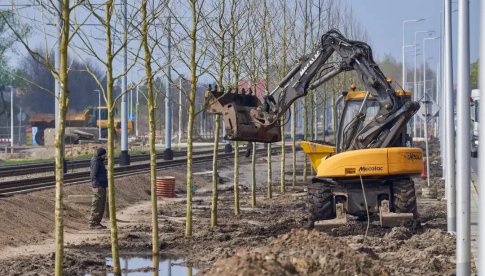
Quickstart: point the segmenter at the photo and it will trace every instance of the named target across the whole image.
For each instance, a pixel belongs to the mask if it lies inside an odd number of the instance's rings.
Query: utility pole
[[[17,140],[18,139],[17,143],[20,147],[21,143],[21,130],[23,118],[22,108],[20,107],[19,107],[18,124],[19,122],[18,129],[18,136]]]
[[[445,85],[445,47],[445,4],[446,0],[442,2],[442,8],[440,20],[440,60],[440,84],[439,88],[440,94],[440,109],[439,113],[440,123],[440,135],[439,133],[440,141],[440,145],[442,173],[442,179],[445,179],[445,183],[447,182],[446,179],[446,156],[447,152],[446,145],[446,134],[445,127],[446,123],[445,116],[445,100],[446,96]],[[449,198],[448,197],[448,190],[445,186],[445,199]]]
[[[485,198],[483,193],[479,193],[478,226],[479,224],[478,235],[478,271],[479,275],[484,275],[485,267],[485,226]],[[485,135],[479,135],[479,144],[482,143],[482,147],[479,147],[478,161],[479,169],[479,190],[484,192],[485,188],[485,166],[485,147],[483,146],[485,142]],[[484,95],[485,89],[485,62],[479,62],[479,86],[481,97]],[[485,101],[481,99],[479,109],[479,129],[485,130]],[[479,34],[485,33],[485,5],[483,0],[480,7],[480,25]],[[485,35],[480,35],[480,46],[479,55],[483,60],[485,57]]]
[[[422,51],[423,59],[423,92],[425,108],[424,125],[424,135],[425,143],[426,159],[427,181],[427,185],[429,189],[430,187],[430,168],[429,157],[428,126],[428,114],[429,112],[428,107],[430,102],[428,96],[426,82],[426,71],[427,67],[426,66],[427,62],[426,57],[426,41],[428,40],[432,40],[440,38],[438,37],[433,37],[431,38],[424,38],[423,41],[423,47]]]
[[[124,75],[122,78],[122,86],[121,111],[121,146],[120,165],[125,166],[130,165],[130,157],[128,151],[128,138],[127,101],[127,58],[128,54],[127,49],[127,34],[128,30],[127,9],[127,0],[123,0],[123,14],[124,24],[123,22],[124,30],[124,38],[125,46],[123,50],[123,69]]]
[[[139,113],[138,114],[139,108],[139,86],[137,86],[136,89],[136,99],[135,116],[135,136],[138,137],[139,137],[139,121],[138,117]]]
[[[166,86],[165,109],[165,150],[162,157],[166,160],[173,160],[173,152],[171,148],[172,124],[172,114],[171,91],[171,65],[172,67],[171,60],[171,17],[169,14],[167,24],[168,28],[167,41],[168,58],[167,63],[168,61],[168,66],[166,82]]]
[[[456,208],[457,220],[456,251],[456,268],[457,276],[461,276],[470,275],[471,268],[470,263],[471,255],[470,244],[470,53],[469,30],[469,0],[458,0],[458,34],[457,85],[457,123],[456,136],[457,142],[456,146],[457,154],[456,166],[457,202],[457,210]]]
[[[179,148],[180,148],[182,132],[182,100],[183,82],[183,78],[180,74],[179,79],[179,94],[178,119],[178,130],[179,136],[178,134],[178,139],[177,143]]]
[[[10,112],[10,120],[11,118],[10,127],[10,138],[11,154],[13,154],[14,142],[14,107],[13,109],[14,103],[13,104],[14,98],[14,90],[15,90],[13,86],[11,86],[10,89],[11,98],[10,107],[11,105]]]
[[[101,90],[97,89],[96,88],[95,92],[98,92],[98,115],[97,122],[96,122],[98,126],[98,139],[99,141],[102,137],[102,131],[101,124],[100,120],[102,120],[101,115]]]
[[[406,83],[407,83],[406,79],[407,73],[406,75],[405,58],[405,27],[406,23],[410,23],[414,22],[414,23],[423,21],[426,19],[424,19],[420,18],[422,19],[403,20],[402,23],[402,83],[403,89],[406,89]]]
[[[445,132],[446,137],[445,141],[446,157],[446,180],[445,180],[447,192],[447,231],[450,233],[456,233],[456,198],[455,175],[455,132],[453,100],[453,75],[452,52],[452,43],[451,0],[445,0],[445,30],[444,67],[444,89],[445,93],[444,100],[445,122]]]

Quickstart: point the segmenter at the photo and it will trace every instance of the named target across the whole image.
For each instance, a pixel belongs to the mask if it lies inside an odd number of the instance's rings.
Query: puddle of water
[[[161,275],[174,276],[190,276],[194,275],[198,270],[195,268],[187,266],[184,259],[176,259],[159,257],[158,268],[158,272],[153,270],[153,259],[149,256],[120,256],[120,263],[122,271],[122,276],[139,276],[156,275],[163,276]],[[106,261],[106,265],[112,266],[112,259],[107,257]],[[107,276],[113,276],[113,273],[108,273]]]

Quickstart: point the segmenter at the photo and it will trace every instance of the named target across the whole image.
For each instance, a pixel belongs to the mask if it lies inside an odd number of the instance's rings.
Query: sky
[[[440,36],[440,13],[443,9],[443,0],[347,0],[359,21],[367,31],[371,40],[370,44],[373,49],[376,59],[381,59],[384,55],[389,54],[400,62],[402,61],[403,29],[403,20],[419,19],[423,18],[425,21],[414,23],[406,23],[405,28],[405,44],[414,44],[414,31],[427,30],[434,30],[437,37]],[[477,60],[479,53],[479,0],[470,0],[470,58],[472,63]],[[426,56],[433,57],[430,64],[436,64],[439,56],[439,41],[426,41]],[[457,12],[454,12],[452,17],[453,35],[453,52],[454,64],[456,65]],[[414,55],[409,54],[406,57],[407,66],[413,66],[414,62]],[[424,34],[418,34],[418,40],[421,45]],[[453,10],[457,10],[458,3],[452,3]],[[422,61],[422,57],[418,57],[418,62]]]
[[[414,31],[427,30],[435,30],[434,36],[440,36],[440,12],[443,8],[443,0],[345,0],[352,9],[359,22],[367,32],[370,41],[366,41],[372,46],[376,60],[382,59],[387,54],[393,56],[398,62],[402,62],[403,29],[402,24],[403,20],[417,19],[424,18],[424,21],[416,23],[407,23],[404,34],[405,36],[405,44],[414,44]],[[480,0],[470,0],[470,30],[471,62],[476,61],[478,57],[479,17],[479,4]],[[426,42],[426,56],[434,58],[429,61],[432,68],[436,68],[436,64],[439,60],[439,40],[435,40]],[[456,48],[457,12],[453,12],[453,37],[454,63],[456,66]],[[407,53],[406,59],[407,68],[411,68],[414,64],[414,57],[412,53]],[[424,34],[418,35],[418,43],[421,44]],[[457,10],[457,3],[453,3],[453,10]],[[418,59],[419,64],[422,60],[422,55]],[[35,42],[36,38],[31,38]]]

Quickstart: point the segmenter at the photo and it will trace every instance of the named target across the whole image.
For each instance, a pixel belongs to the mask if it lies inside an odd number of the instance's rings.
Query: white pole
[[[182,76],[179,76],[179,96],[178,119],[178,133],[179,133],[178,137],[178,141],[177,142],[179,148],[181,143],[182,129],[182,91],[183,80]]]
[[[171,88],[172,84],[171,73],[172,66],[171,59],[171,18],[169,15],[167,26],[168,26],[167,33],[168,31],[167,38],[167,48],[168,54],[167,61],[168,65],[166,79],[166,86],[165,109],[165,143],[164,160],[173,160],[173,152],[171,148],[172,124],[172,109]]]
[[[423,19],[415,19],[411,20],[403,20],[402,23],[402,84],[404,91],[406,88],[406,76],[405,57],[405,25],[406,23],[415,22],[419,22],[425,20]]]
[[[21,145],[20,136],[21,138],[21,134],[22,118],[22,109],[23,108],[19,107],[19,115],[18,119],[19,123],[18,130],[18,136],[17,140],[18,138],[17,144],[20,145]]]
[[[482,193],[479,193],[478,226],[479,224],[478,235],[478,271],[479,275],[484,275],[485,255],[485,198]],[[479,55],[482,60],[479,64],[479,81],[480,97],[485,98],[484,94],[485,90],[485,62],[482,62],[485,58],[485,5],[484,1],[481,1],[480,18],[481,25],[479,32],[480,36],[480,49]],[[485,173],[485,162],[483,162],[485,154],[485,135],[479,135],[479,149],[478,160],[479,170],[478,168],[479,176],[479,191],[485,191]],[[485,130],[485,100],[481,100],[479,108],[479,129]]]
[[[99,137],[98,140],[102,138],[102,134],[101,121],[102,120],[101,115],[101,90],[96,90],[94,91],[98,91],[98,118],[97,122],[98,126],[98,133]]]
[[[136,100],[135,117],[135,133],[136,137],[139,137],[139,117],[138,119],[139,111],[139,86],[137,86],[136,89]]]
[[[10,123],[10,140],[11,150],[11,154],[13,154],[14,142],[14,111],[13,113],[14,107],[13,109],[14,103],[13,104],[14,98],[14,90],[15,90],[13,86],[11,86],[10,89],[11,93],[11,97],[10,106],[11,106],[10,115],[11,122]]]
[[[457,187],[457,216],[456,259],[456,266],[457,276],[470,275],[470,261],[471,257],[470,244],[470,60],[469,37],[469,0],[459,0],[458,23],[458,58],[457,62],[458,66],[457,79],[457,131],[456,129],[457,145],[456,179]]]
[[[428,132],[428,100],[426,88],[426,41],[429,38],[425,38],[423,41],[423,47],[422,51],[423,59],[423,93],[424,99],[423,103],[425,108],[424,107],[425,112],[424,117],[424,132],[425,146],[426,164],[427,176],[426,174],[427,184],[428,188],[430,188],[430,184],[429,163],[429,153]]]
[[[130,165],[130,159],[128,151],[128,128],[127,117],[128,113],[127,96],[127,75],[126,73],[128,69],[127,62],[128,53],[127,49],[128,47],[126,44],[123,50],[123,71],[125,74],[122,78],[122,87],[121,108],[121,146],[120,165],[123,166]],[[126,41],[127,39],[128,26],[127,13],[127,0],[123,0],[123,20],[124,34]]]
[[[415,47],[414,66],[414,76],[413,99],[414,101],[418,101],[419,99],[418,95],[417,80],[417,62],[418,50],[417,46],[416,37],[418,32],[415,32],[415,39],[414,43]],[[415,115],[414,117],[413,115],[413,137],[417,137],[417,117],[419,117]]]
[[[440,63],[439,58],[436,65],[436,78],[434,86],[435,96],[435,101],[441,108],[441,97],[442,99],[441,93],[439,89],[440,85],[440,73],[441,75]],[[434,136],[437,138],[441,131],[441,122],[439,118],[441,118],[441,113],[438,113],[438,118],[435,118],[434,123],[435,124],[434,131]],[[441,142],[440,143],[440,153],[442,156],[442,152],[441,149],[443,149]],[[440,41],[439,47],[441,50],[441,43]]]
[[[414,66],[414,76],[413,83],[414,81],[413,96],[413,100],[418,102],[419,98],[418,94],[417,73],[417,60],[418,52],[417,35],[421,33],[427,33],[429,34],[433,32],[431,31],[416,31],[414,34],[414,45],[415,49]],[[417,130],[418,116],[414,116],[413,119],[413,137],[418,137],[417,132]]]
[[[445,86],[445,63],[444,59],[445,41],[445,32],[444,28],[445,14],[445,1],[442,2],[443,10],[441,11],[440,24],[440,43],[440,84],[439,88],[440,98],[440,109],[439,113],[440,123],[440,139],[441,157],[442,175],[442,179],[446,179],[446,158],[447,154],[445,128],[445,99],[446,95]],[[449,198],[448,197],[448,189],[445,188],[445,199]]]
[[[455,175],[455,132],[454,115],[453,92],[453,79],[452,56],[452,38],[451,5],[451,0],[445,0],[445,50],[444,48],[445,74],[444,88],[445,94],[444,102],[445,108],[445,127],[446,137],[445,141],[446,145],[446,179],[447,199],[447,231],[451,233],[456,232],[456,198]]]

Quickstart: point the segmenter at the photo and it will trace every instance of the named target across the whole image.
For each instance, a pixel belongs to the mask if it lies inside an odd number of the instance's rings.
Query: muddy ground
[[[241,194],[241,215],[233,216],[232,179],[232,161],[222,160],[220,168],[219,227],[209,227],[210,211],[210,163],[195,165],[195,191],[193,203],[193,237],[185,239],[185,168],[160,172],[159,175],[172,175],[177,177],[177,198],[159,200],[160,249],[163,255],[186,259],[186,265],[197,268],[199,274],[208,275],[433,275],[453,275],[455,266],[454,259],[455,244],[454,237],[446,234],[446,203],[440,199],[443,193],[439,164],[432,167],[432,182],[438,190],[438,199],[422,199],[418,193],[426,182],[416,177],[419,217],[416,222],[403,227],[381,228],[373,221],[365,238],[367,222],[350,220],[349,225],[324,232],[303,229],[306,221],[304,182],[301,176],[302,165],[298,166],[298,182],[295,187],[291,187],[291,173],[286,174],[287,190],[284,194],[279,193],[279,157],[274,156],[273,167],[273,199],[266,199],[266,161],[264,156],[259,156],[257,166],[260,170],[257,176],[257,208],[250,208],[250,161],[242,156],[240,190]],[[0,199],[0,216],[3,222],[0,228],[0,275],[52,275],[54,258],[52,243],[54,190],[49,190]],[[105,259],[110,256],[109,230],[89,230],[87,226],[89,212],[87,203],[75,203],[69,200],[69,195],[89,195],[89,184],[66,187],[66,259],[64,264],[66,275],[104,275],[112,269],[106,265]],[[138,175],[117,180],[117,197],[120,246],[122,254],[145,253],[151,250],[151,237],[148,175]],[[291,167],[291,161],[288,157],[287,172]],[[302,153],[298,152],[298,161],[300,165]],[[430,148],[436,149],[436,142]]]

